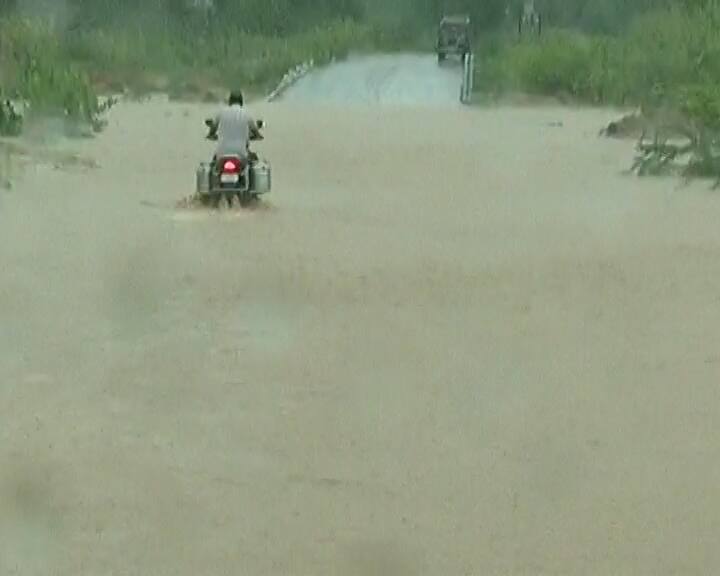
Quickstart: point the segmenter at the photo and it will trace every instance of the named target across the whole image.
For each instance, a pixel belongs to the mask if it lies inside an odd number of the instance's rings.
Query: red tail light
[[[240,161],[236,159],[224,159],[219,162],[219,166],[221,173],[231,173],[229,174],[238,173],[241,171],[242,165]]]

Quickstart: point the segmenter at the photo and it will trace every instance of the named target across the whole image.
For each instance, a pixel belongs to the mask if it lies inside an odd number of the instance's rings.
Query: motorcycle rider
[[[262,139],[258,124],[244,107],[244,100],[243,93],[239,90],[234,90],[229,96],[227,105],[222,108],[208,124],[210,131],[207,138],[218,142],[213,160],[213,165],[219,156],[226,154],[238,154],[248,159],[252,162],[257,162],[258,156],[248,148],[251,139]]]

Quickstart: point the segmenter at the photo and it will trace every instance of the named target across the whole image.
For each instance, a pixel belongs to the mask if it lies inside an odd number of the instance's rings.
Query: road
[[[353,56],[341,64],[320,69],[302,79],[283,96],[282,101],[295,104],[302,103],[363,106],[441,106],[445,107],[459,106],[462,69],[460,62],[449,61],[440,68],[435,57],[431,55],[401,54],[399,55]]]
[[[709,574],[720,562],[715,536],[720,519],[718,418],[720,362],[720,199],[704,182],[682,187],[670,179],[638,179],[625,174],[633,144],[597,138],[598,129],[616,116],[611,111],[528,107],[473,109],[451,106],[431,114],[426,107],[283,102],[255,108],[269,123],[260,151],[273,161],[275,190],[267,204],[251,212],[176,211],[175,202],[192,189],[194,164],[211,152],[202,137],[207,107],[155,101],[120,105],[97,140],[57,144],[84,158],[28,165],[13,189],[0,195],[0,574],[76,576],[80,574],[141,576],[378,574],[595,575]]]

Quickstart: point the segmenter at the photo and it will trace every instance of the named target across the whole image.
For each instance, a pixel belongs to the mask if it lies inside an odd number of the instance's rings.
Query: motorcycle
[[[199,165],[196,175],[196,194],[203,204],[218,206],[222,200],[231,206],[237,198],[242,206],[258,200],[260,196],[269,193],[271,189],[271,168],[269,163],[248,150],[246,154],[225,154],[214,157],[210,163],[203,162]],[[218,138],[213,120],[208,119],[204,122],[210,131],[206,138],[215,142]],[[261,130],[266,126],[262,120],[257,120],[258,132],[251,134],[250,141],[264,140]]]

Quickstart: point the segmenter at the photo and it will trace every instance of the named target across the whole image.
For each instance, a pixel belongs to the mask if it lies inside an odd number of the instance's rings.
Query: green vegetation
[[[160,90],[178,96],[215,97],[217,91],[240,85],[249,92],[265,90],[278,81],[290,67],[311,59],[320,64],[354,50],[387,50],[416,47],[419,37],[427,43],[440,10],[436,0],[405,0],[387,3],[383,0],[214,0],[214,9],[206,10],[193,0],[0,0],[0,99],[27,102],[33,112],[59,114],[100,127],[102,109],[95,94],[100,92],[113,93],[128,90],[136,94]],[[16,134],[21,124],[4,109],[0,119],[0,134]],[[467,6],[475,2],[463,0]]]
[[[201,95],[210,88],[239,85],[252,90],[265,90],[275,83],[290,67],[311,59],[320,65],[335,57],[340,59],[351,51],[384,51],[432,46],[434,29],[443,10],[441,0],[214,0],[214,10],[208,11],[191,7],[191,0],[67,0],[69,14],[64,17],[67,30],[62,40],[72,60],[90,73],[95,83],[113,89],[125,84],[139,90],[166,89],[177,93]],[[459,0],[454,9],[472,11],[480,22],[495,22],[495,13],[501,13],[502,0],[479,3],[472,0]]]
[[[485,88],[500,90],[513,90],[546,95],[565,95],[574,99],[603,104],[651,104],[677,99],[690,86],[712,83],[714,78],[720,78],[720,37],[717,33],[717,26],[720,22],[720,8],[714,6],[691,11],[675,7],[641,16],[632,22],[621,35],[589,35],[576,30],[558,29],[550,30],[540,39],[529,39],[507,43],[497,54],[482,62],[481,78],[491,79],[491,84],[485,83]]]
[[[474,20],[478,69],[475,89],[486,94],[514,92],[563,98],[567,101],[639,107],[646,117],[659,118],[658,110],[672,110],[673,126],[663,126],[640,148],[639,171],[661,170],[684,156],[688,173],[717,173],[715,134],[720,132],[720,91],[715,87],[720,76],[720,4],[719,0],[536,0],[536,6],[543,15],[543,36],[518,38],[515,29],[523,0],[223,0],[214,0],[214,10],[198,9],[196,0],[0,0],[0,100],[25,100],[35,112],[59,114],[100,127],[102,111],[96,93],[129,90],[139,93],[161,89],[177,96],[212,97],[232,86],[241,86],[250,92],[269,89],[290,67],[308,59],[320,64],[355,50],[429,49],[441,13],[467,12]],[[22,122],[5,103],[0,108],[0,134],[17,134]],[[688,141],[679,147],[668,140],[679,135]]]
[[[0,20],[0,97],[4,101],[0,115],[0,132],[7,135],[17,134],[21,126],[21,119],[7,100],[28,102],[34,111],[67,115],[70,119],[88,121],[97,125],[100,108],[87,75],[69,61],[67,53],[54,35],[39,23],[14,18]]]
[[[321,64],[334,56],[341,57],[352,49],[371,48],[377,40],[372,29],[351,22],[335,21],[288,38],[256,36],[244,33],[224,36],[214,36],[203,32],[158,30],[150,33],[141,29],[122,29],[117,31],[95,30],[77,33],[68,39],[66,44],[71,59],[89,72],[97,86],[113,90],[129,87],[141,92],[160,89],[192,95],[203,95],[210,89],[217,87],[243,86],[252,90],[266,89],[274,83],[291,67],[310,58]]]
[[[720,79],[720,4],[714,0],[689,0],[668,2],[647,2],[642,12],[635,5],[632,15],[625,13],[623,19],[619,4],[609,2],[602,7],[617,18],[617,25],[609,15],[591,27],[586,17],[577,19],[575,27],[550,27],[541,38],[517,38],[505,35],[498,46],[478,59],[477,90],[498,94],[512,92],[557,97],[571,102],[638,107],[645,121],[647,139],[640,143],[636,167],[640,173],[656,173],[672,167],[681,160],[685,174],[720,175],[720,157],[716,146],[720,129],[720,91],[717,86]]]

